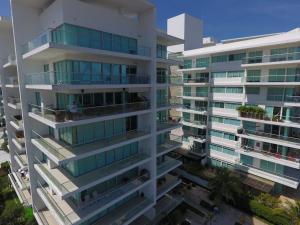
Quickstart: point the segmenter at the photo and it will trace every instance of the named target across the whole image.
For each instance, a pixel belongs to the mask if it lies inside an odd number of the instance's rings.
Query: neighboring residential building
[[[171,172],[182,163],[172,156],[171,152],[181,146],[181,137],[176,130],[181,130],[180,118],[172,115],[171,111],[181,106],[181,98],[170,98],[170,89],[182,84],[182,77],[171,76],[170,65],[182,65],[182,59],[177,58],[181,51],[167,52],[167,46],[184,45],[183,38],[172,36],[166,32],[156,29],[156,7],[145,0],[102,0],[90,1],[68,0],[11,0],[13,37],[10,26],[10,43],[6,45],[13,49],[13,39],[15,44],[14,50],[6,52],[6,56],[16,55],[3,66],[1,80],[4,85],[4,104],[9,113],[7,123],[11,163],[10,179],[21,201],[33,208],[34,214],[39,224],[72,224],[76,225],[105,224],[130,224],[139,216],[139,220],[151,221],[168,205],[174,208],[181,198],[167,194],[182,181]],[[190,36],[188,43],[193,41]]]
[[[249,176],[248,183],[255,188],[266,191],[273,191],[288,194],[296,194],[299,186],[300,168],[300,156],[299,152],[300,134],[300,50],[300,28],[283,33],[226,40],[209,47],[205,47],[183,52],[184,58],[184,68],[178,71],[183,73],[184,84],[182,94],[183,104],[182,113],[184,137],[183,146],[194,149],[207,156],[208,163],[214,166],[233,168]],[[266,115],[261,114],[262,108],[266,111]],[[246,106],[241,108],[241,114],[237,109],[241,106]]]

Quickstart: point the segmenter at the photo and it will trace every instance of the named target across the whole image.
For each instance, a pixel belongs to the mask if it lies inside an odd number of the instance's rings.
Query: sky
[[[157,25],[159,28],[166,29],[167,19],[182,13],[186,13],[203,20],[204,24],[204,35],[214,37],[218,40],[247,36],[287,31],[300,26],[300,0],[149,0],[157,6]],[[10,15],[9,0],[0,0],[0,15]]]

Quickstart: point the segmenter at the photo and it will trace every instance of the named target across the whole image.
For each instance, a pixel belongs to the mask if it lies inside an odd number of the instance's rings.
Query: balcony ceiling
[[[135,12],[137,13],[145,11],[154,7],[151,3],[146,0],[79,0],[81,1],[89,3],[100,4],[106,5],[109,7],[119,8],[122,9],[127,10],[131,12]]]

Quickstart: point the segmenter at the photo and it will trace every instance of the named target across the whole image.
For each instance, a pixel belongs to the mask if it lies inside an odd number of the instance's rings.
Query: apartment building
[[[182,113],[184,137],[183,144],[186,148],[196,148],[199,153],[208,156],[202,162],[206,161],[213,166],[230,168],[248,175],[254,188],[288,194],[296,194],[299,185],[300,163],[299,145],[300,141],[300,126],[299,122],[300,110],[300,82],[300,29],[298,28],[287,32],[226,40],[210,46],[183,52],[184,58],[184,68],[179,70],[183,75],[184,83],[181,95],[183,102]]]
[[[182,78],[170,75],[170,65],[181,65],[183,61],[178,59],[178,51],[171,53],[167,52],[167,47],[186,43],[177,35],[171,35],[161,30],[156,29],[156,7],[145,0],[126,1],[122,0],[99,0],[91,1],[69,0],[11,0],[12,22],[7,21],[7,40],[0,41],[1,55],[6,61],[1,68],[1,81],[4,86],[3,92],[7,126],[11,163],[10,179],[22,203],[33,208],[34,214],[39,224],[70,224],[79,225],[102,224],[131,224],[139,217],[142,224],[151,223],[161,209],[168,204],[173,207],[180,203],[181,198],[169,193],[182,181],[171,172],[182,163],[171,155],[172,151],[181,146],[181,137],[176,130],[181,129],[180,119],[173,115],[171,111],[181,106],[181,99],[170,97],[170,89],[182,84]]]

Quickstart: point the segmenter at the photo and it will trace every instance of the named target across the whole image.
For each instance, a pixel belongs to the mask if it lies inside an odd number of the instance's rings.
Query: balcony
[[[157,199],[161,198],[163,196],[180,184],[182,182],[181,179],[175,176],[169,175],[171,174],[166,174],[165,176],[158,179],[157,182]]]
[[[62,165],[66,163],[71,161],[80,159],[106,151],[135,142],[141,140],[145,139],[150,137],[150,129],[143,129],[139,130],[134,130],[128,131],[124,134],[95,141],[82,144],[72,145],[68,145],[61,141],[57,140],[52,137],[48,135],[43,136],[32,130],[32,143],[46,155],[58,165]]]
[[[276,65],[280,65],[284,64],[285,65],[290,64],[288,65],[299,64],[300,62],[300,53],[298,52],[295,52],[291,53],[277,54],[258,56],[252,57],[248,57],[244,59],[243,58],[242,67],[254,67],[263,66]]]
[[[192,120],[187,118],[183,118],[182,123],[183,125],[187,126],[201,129],[205,129],[207,125],[207,121],[205,120]]]
[[[28,159],[26,153],[19,153],[16,151],[12,150],[12,152],[14,155],[15,160],[16,160],[20,167],[20,168],[24,168],[28,167]]]
[[[300,128],[300,117],[288,116],[290,117],[281,116],[280,114],[274,115],[271,117],[267,115],[264,115],[251,112],[240,112],[239,115],[238,119],[242,120],[243,121],[257,122],[260,123],[276,125],[280,126],[291,127]]]
[[[162,85],[162,86],[166,85],[181,86],[183,83],[182,76],[170,75],[163,75],[157,74],[157,83],[158,85]]]
[[[6,80],[5,85],[5,87],[10,88],[17,88],[19,87],[18,78],[17,76],[12,76],[11,78],[10,76],[8,80]]]
[[[7,102],[8,106],[16,110],[20,110],[21,109],[21,105],[20,98],[16,97],[7,97]]]
[[[210,149],[209,152],[209,156],[212,158],[227,162],[234,164],[239,162],[239,158],[238,154],[234,153],[235,154],[228,154],[224,152],[220,151],[215,151],[217,150]]]
[[[180,147],[182,143],[182,136],[178,136],[173,134],[169,134],[169,136],[167,140],[165,140],[163,144],[157,145],[157,157],[158,157],[165,154],[169,153],[169,152],[174,150]]]
[[[102,117],[122,114],[148,110],[150,109],[150,103],[147,101],[140,101],[142,102],[137,102],[122,104],[106,105],[102,106],[88,107],[77,107],[76,105],[68,106],[69,110],[63,110],[51,108],[47,108],[31,104],[29,104],[29,115],[34,118],[42,122],[46,122],[44,119],[51,122],[58,123],[68,123],[76,121],[85,120],[92,120],[91,122],[97,122],[92,119],[97,118],[97,121]],[[88,122],[90,121],[86,121],[84,122]]]
[[[171,117],[167,119],[167,117],[165,120],[157,121],[157,132],[161,133],[173,130],[174,129],[180,128],[182,126],[180,122],[180,117]]]
[[[3,68],[7,68],[11,67],[16,66],[16,59],[14,55],[9,55],[7,58],[7,59],[4,65],[3,64]]]
[[[78,27],[73,25],[68,25],[69,26],[73,26],[74,29],[68,29],[62,26],[68,26],[65,24],[55,29],[50,29],[40,34],[36,37],[30,41],[22,45],[23,60],[30,57],[35,59],[39,58],[42,59],[46,59],[47,55],[50,57],[58,57],[64,54],[73,53],[105,55],[118,57],[125,58],[145,60],[149,60],[151,56],[151,48],[146,46],[137,45],[137,43],[134,43],[134,46],[127,46],[127,48],[124,52],[120,49],[113,48],[112,43],[110,47],[106,46],[101,41],[101,31],[94,31],[99,32],[99,40],[93,38],[84,34],[84,37],[79,31]],[[87,28],[79,27],[82,29],[86,29]],[[111,43],[114,40],[110,39]],[[83,43],[82,40],[86,40]]]
[[[297,169],[300,169],[300,154],[297,153],[296,149],[294,153],[289,154],[285,156],[279,153],[273,153],[273,152],[277,152],[275,150],[272,152],[273,151],[268,151],[256,149],[246,145],[241,145],[237,150],[237,152],[239,152],[242,154],[250,156],[256,158],[268,161],[274,162],[274,163],[290,167]]]
[[[167,51],[157,51],[157,62],[160,63],[164,63],[172,65],[181,65],[183,62],[182,53],[175,53]]]
[[[13,187],[21,203],[25,206],[30,206],[32,202],[31,197],[30,191],[28,189],[29,185],[29,181],[27,180],[28,181],[22,180],[25,178],[21,178],[20,174],[18,173],[13,172],[13,173],[8,174],[8,176]]]
[[[190,130],[183,130],[184,134],[182,135],[185,137],[190,138],[194,141],[196,141],[200,143],[202,143],[206,142],[206,134],[200,134],[194,131]]]
[[[182,106],[182,102],[181,99],[173,97],[169,98],[170,97],[166,97],[167,100],[163,101],[158,101],[157,103],[157,107],[159,110],[163,110],[161,108],[167,109],[172,108],[178,108]]]
[[[17,116],[12,116],[8,117],[10,118],[10,123],[15,129],[19,131],[23,130],[23,123],[22,116],[20,115],[15,115]]]
[[[266,179],[292,188],[297,189],[299,184],[299,175],[295,176],[289,176],[275,172],[269,171],[270,170],[265,170],[261,168],[251,165],[250,165],[240,162],[240,164],[235,166],[238,169],[247,173],[255,175]]]
[[[167,156],[163,156],[163,159],[157,165],[157,178],[159,178],[173,170],[178,167],[182,164],[182,162],[178,160]]]
[[[16,132],[11,132],[12,136],[12,141],[16,147],[17,147],[19,151],[23,153],[24,151],[25,153],[25,140],[24,136],[23,131],[18,131]]]
[[[147,155],[141,153],[136,155],[116,162],[107,166],[99,168],[81,176],[77,177],[72,176],[66,171],[62,168],[59,167],[50,169],[47,163],[41,162],[35,157],[35,164],[34,166],[36,170],[55,191],[59,195],[64,199],[74,194],[94,186],[132,169],[139,166],[145,164],[151,158]]]
[[[268,85],[274,86],[291,85],[289,86],[299,85],[300,79],[300,74],[292,74],[294,75],[289,74],[275,75],[269,74],[265,74],[267,75],[261,75],[253,76],[255,75],[249,76],[247,76],[246,79],[245,85],[249,86],[253,86]]]
[[[89,194],[85,196],[83,201],[76,203],[70,199],[62,200],[59,196],[51,194],[50,187],[43,187],[40,183],[37,188],[38,193],[45,203],[49,208],[53,208],[55,213],[60,219],[63,224],[77,224],[86,221],[94,216],[111,207],[132,194],[136,192],[150,183],[148,175],[142,175],[134,178],[130,180],[127,180],[112,188],[104,192],[98,191],[100,192],[94,191],[92,198]]]
[[[66,88],[70,89],[83,88],[94,88],[100,86],[103,88],[111,88],[115,86],[119,87],[120,86],[136,85],[143,86],[148,85],[149,87],[151,77],[149,75],[133,74],[120,74],[116,75],[112,74],[94,73],[77,73],[65,71],[66,72],[58,72],[52,71],[48,72],[29,74],[26,75],[26,87],[36,89],[47,89],[51,88],[62,89]],[[55,86],[53,87],[47,87],[49,86]]]
[[[300,139],[299,137],[291,137],[293,136],[288,137],[280,135],[269,133],[267,133],[263,131],[256,131],[248,130],[242,129],[244,130],[238,130],[237,135],[243,138],[246,138],[263,142],[271,143],[275,144],[289,147],[299,149]]]
[[[98,223],[97,221],[94,225],[107,225],[118,224],[127,225],[134,221],[137,218],[146,212],[151,208],[153,207],[154,203],[153,201],[145,197],[135,197],[120,206],[119,206],[100,219]]]
[[[185,91],[181,93],[179,97],[181,97],[185,99],[196,100],[208,100],[209,97],[208,92],[201,92]]]
[[[189,78],[184,78],[184,85],[188,86],[189,85],[194,85],[196,86],[201,84],[203,85],[207,85],[209,82],[210,84],[209,77],[198,77],[200,78],[194,77],[193,78],[191,77]]]
[[[35,218],[37,221],[39,225],[59,225],[55,219],[52,215],[52,214],[49,209],[45,208],[38,210],[34,204],[32,204],[32,207]]]
[[[177,111],[184,112],[195,114],[207,114],[208,108],[209,107],[193,106],[187,105],[183,105],[181,109],[177,109],[179,110]]]

